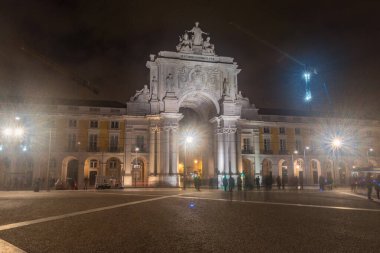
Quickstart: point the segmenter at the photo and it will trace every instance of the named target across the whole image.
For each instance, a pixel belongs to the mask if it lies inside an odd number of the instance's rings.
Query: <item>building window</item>
[[[295,128],[295,133],[296,135],[300,135],[301,133],[301,129],[299,128]]]
[[[109,168],[112,169],[116,169],[117,162],[115,161],[117,160],[110,160],[109,164]]]
[[[111,135],[110,138],[110,151],[113,152],[117,151],[118,149],[118,135]]]
[[[137,147],[141,150],[143,150],[144,144],[144,136],[138,135],[136,138],[136,147]]]
[[[97,165],[98,161],[96,160],[90,160],[90,168],[95,169],[97,168]]]
[[[77,139],[76,134],[69,134],[68,137],[68,151],[75,151],[76,147]]]
[[[72,128],[76,128],[77,126],[77,120],[72,119],[70,120],[69,121],[69,127]]]
[[[111,121],[111,129],[119,129],[119,122],[117,121]]]
[[[90,134],[89,137],[89,151],[97,151],[97,142],[98,138],[97,134]]]
[[[243,150],[245,151],[249,151],[250,147],[250,145],[249,138],[244,138],[243,141]]]
[[[295,151],[296,149],[299,153],[302,149],[302,144],[300,140],[296,140],[295,143]]]
[[[288,150],[286,148],[286,140],[284,139],[280,139],[280,151],[284,152],[284,151]]]
[[[264,151],[267,152],[271,150],[270,147],[270,139],[265,138],[264,141]]]
[[[285,134],[285,128],[284,127],[280,127],[279,130],[280,135],[281,134]]]
[[[94,120],[90,121],[90,128],[98,128],[98,121],[97,120]]]
[[[269,134],[270,132],[270,128],[269,127],[265,127],[264,126],[263,131],[265,134]]]

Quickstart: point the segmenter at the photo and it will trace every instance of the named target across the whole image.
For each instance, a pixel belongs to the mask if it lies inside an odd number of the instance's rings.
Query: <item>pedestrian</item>
[[[257,189],[260,190],[260,179],[258,175],[255,180],[256,182]]]
[[[304,175],[300,175],[299,179],[300,189],[303,190],[303,179],[304,181],[303,176]]]
[[[86,176],[84,179],[84,190],[87,190],[88,188],[88,179]]]
[[[323,176],[321,175],[320,174],[319,181],[320,191],[324,191],[324,184],[325,180]]]
[[[231,174],[228,181],[229,189],[229,191],[232,192],[235,185],[235,181],[233,177],[232,176]]]
[[[279,175],[276,177],[276,181],[278,189],[279,191],[281,188],[281,179]]]
[[[226,176],[225,174],[222,180],[223,184],[223,188],[225,192],[227,191],[228,181],[226,177]]]
[[[327,184],[329,187],[331,191],[333,187],[333,180],[332,176],[328,176],[327,180]]]
[[[268,185],[268,189],[271,190],[272,189],[273,181],[273,177],[272,172],[270,172],[268,178],[267,177],[268,183],[267,181]]]
[[[377,198],[380,199],[380,195],[379,197],[380,193],[380,175],[378,175],[376,180],[375,187]]]
[[[240,175],[238,175],[237,178],[237,187],[238,191],[241,191],[242,189],[242,185],[243,183]]]
[[[367,192],[368,200],[372,200],[372,192],[373,184],[372,180],[371,175],[369,172],[367,175],[366,182],[367,188]]]
[[[298,185],[299,181],[297,175],[294,179],[294,184],[296,187],[296,189],[298,189]]]

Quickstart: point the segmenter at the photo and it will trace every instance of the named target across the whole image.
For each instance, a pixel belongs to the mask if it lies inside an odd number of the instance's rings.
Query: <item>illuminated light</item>
[[[296,150],[295,149],[294,154],[298,154],[298,150]]]
[[[17,137],[19,137],[23,135],[24,134],[24,130],[21,128],[16,128],[14,131],[14,135]]]
[[[341,147],[342,145],[342,140],[339,138],[337,137],[333,139],[331,144],[333,148],[334,148],[336,149]]]
[[[0,151],[2,151],[3,150],[3,146],[1,144],[0,146]]]
[[[11,128],[6,128],[3,130],[3,134],[6,136],[8,136],[12,135],[13,131]]]
[[[198,162],[198,160],[194,160],[194,163],[197,164]]]
[[[306,145],[305,149],[308,150],[311,148],[307,146]]]
[[[189,207],[192,209],[196,207],[194,206],[196,206],[194,202],[190,202]]]
[[[310,80],[311,75],[310,72],[304,72],[303,76],[306,82],[309,82]]]
[[[19,121],[21,119],[18,115],[17,117],[16,115],[15,120]]]
[[[22,149],[23,152],[26,152],[27,151],[27,147],[25,146],[23,146]]]
[[[191,136],[187,136],[186,139],[186,143],[192,143],[193,141],[193,137]]]
[[[139,147],[136,147],[135,150],[135,152],[138,152],[140,150]]]
[[[374,150],[375,149],[371,148],[370,147],[369,152],[373,152]]]
[[[304,101],[311,101],[312,99],[311,91],[307,90],[309,91],[306,91],[306,94],[304,99],[306,100]]]

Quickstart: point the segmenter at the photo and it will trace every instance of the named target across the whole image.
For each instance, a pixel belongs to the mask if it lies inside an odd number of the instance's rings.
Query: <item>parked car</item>
[[[95,188],[98,189],[111,189],[111,185],[108,183],[99,183],[101,184],[96,184]]]

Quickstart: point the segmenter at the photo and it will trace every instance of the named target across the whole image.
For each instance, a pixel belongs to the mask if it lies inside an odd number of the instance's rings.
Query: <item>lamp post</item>
[[[193,141],[193,137],[189,136],[186,136],[185,140],[184,153],[184,175],[183,186],[183,190],[187,189],[186,188],[186,172],[187,174],[186,165],[187,147],[187,144],[191,144]]]
[[[370,167],[371,166],[369,157],[369,153],[374,151],[374,149],[372,148],[368,148],[370,149],[367,149],[366,155],[367,153],[367,158],[368,166]]]
[[[306,172],[304,172],[306,175],[305,180],[306,178],[306,183],[307,185],[307,180],[308,176],[307,178],[308,168],[307,169],[308,165],[308,162],[306,160],[306,150],[308,150],[311,148],[308,146],[306,146],[303,151],[305,152],[303,153],[304,159],[304,171]]]
[[[47,171],[47,191],[50,191],[49,177],[50,175],[50,168],[51,152],[51,147],[52,131],[50,127],[49,134],[49,139],[48,150],[48,154]]]
[[[294,172],[295,172],[294,169],[294,155],[297,155],[298,154],[298,150],[294,150],[292,153],[291,157],[292,159],[292,165],[291,169],[292,167],[292,171],[294,178],[296,176]]]
[[[331,144],[331,145],[333,152],[338,151],[342,147],[343,143],[341,138],[340,137],[336,137],[332,139]],[[332,168],[334,180],[334,182],[336,181],[335,168],[335,164],[334,166],[335,160],[334,156],[333,159],[333,163]]]
[[[140,150],[139,147],[135,147],[135,166],[133,167],[136,167],[132,169],[133,173],[133,175],[135,183],[135,188],[137,183],[136,181],[137,181],[136,175],[135,168],[137,168],[138,162],[137,164],[138,152]]]

